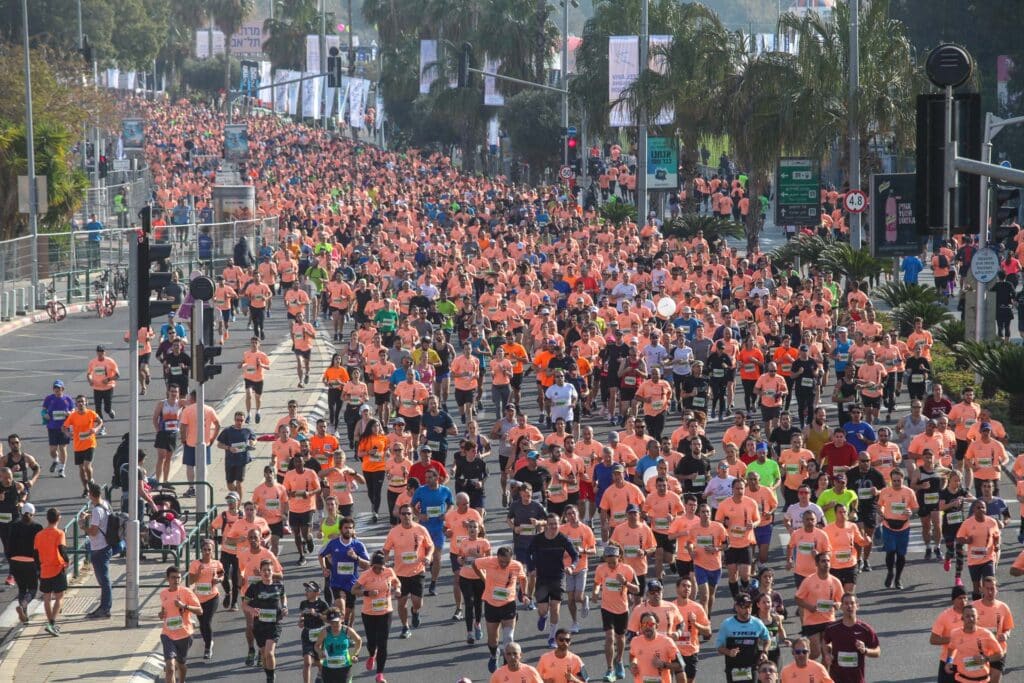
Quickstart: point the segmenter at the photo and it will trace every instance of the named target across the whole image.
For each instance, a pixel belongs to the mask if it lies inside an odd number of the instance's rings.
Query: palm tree
[[[254,0],[209,0],[209,12],[217,28],[224,34],[225,40],[224,69],[224,85],[225,97],[224,106],[226,111],[230,103],[231,81],[231,36],[240,29],[246,19],[254,12],[255,6]]]
[[[264,20],[264,29],[269,36],[264,43],[264,52],[276,68],[299,70],[305,70],[305,43],[307,35],[319,34],[321,26],[321,17],[318,0],[275,0],[275,8],[274,17]],[[329,27],[334,25],[334,13],[327,13],[326,23]]]
[[[179,0],[168,6],[167,34],[165,42],[160,51],[159,57],[166,65],[170,75],[168,80],[172,88],[176,87],[178,75],[187,59],[195,48],[195,39],[196,31],[207,23],[207,0]]]

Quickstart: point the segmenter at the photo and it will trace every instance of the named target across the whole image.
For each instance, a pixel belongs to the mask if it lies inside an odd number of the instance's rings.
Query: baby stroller
[[[173,489],[163,488],[153,494],[153,499],[157,509],[149,514],[150,521],[146,525],[147,532],[144,536],[144,542],[147,549],[160,552],[162,560],[166,561],[168,555],[177,553],[179,547],[185,543],[188,532],[185,525],[188,517],[187,511],[183,512]]]

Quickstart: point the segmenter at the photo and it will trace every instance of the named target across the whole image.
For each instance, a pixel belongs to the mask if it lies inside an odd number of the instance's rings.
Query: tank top
[[[323,667],[332,669],[339,668],[344,668],[351,665],[351,657],[349,651],[350,644],[346,630],[344,628],[335,635],[329,626],[324,637],[323,648],[325,656],[323,660]]]
[[[0,503],[0,523],[8,524],[14,521],[17,514],[18,496],[16,485],[13,484],[9,487],[0,487],[0,492],[4,493],[4,498]]]
[[[637,389],[640,382],[639,361],[633,362],[627,361],[627,368],[620,379],[620,387],[626,390]]]
[[[329,523],[326,517],[321,521],[321,532],[322,536],[325,540],[340,535],[341,516],[338,516],[333,524]]]
[[[448,346],[445,345],[440,348],[435,346],[433,347],[440,359],[440,364],[437,370],[438,375],[443,375],[450,372],[450,366],[451,358],[448,352]]]
[[[15,482],[19,477],[19,473],[23,484],[27,483],[29,479],[29,469],[23,456],[19,461],[15,462],[13,458],[13,454],[9,453],[5,457],[5,466],[13,472]]]
[[[817,456],[820,456],[821,449],[827,442],[831,440],[831,436],[830,429],[826,426],[824,429],[818,430],[811,424],[808,428],[806,443],[806,448]]]
[[[362,365],[360,344],[357,342],[355,347],[353,348],[350,341],[346,348],[346,364],[350,370],[354,367],[361,367]]]
[[[172,404],[165,399],[162,404],[160,424],[163,431],[173,432],[177,432],[179,428],[179,421],[178,419],[180,406],[180,402]]]
[[[911,415],[907,415],[903,422],[902,435],[900,441],[900,446],[904,453],[907,451],[911,442],[917,435],[925,432],[926,427],[928,420],[922,415],[918,421],[914,422]]]

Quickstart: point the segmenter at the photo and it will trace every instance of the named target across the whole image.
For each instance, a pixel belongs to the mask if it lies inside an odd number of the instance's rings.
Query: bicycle
[[[93,284],[97,291],[94,307],[97,313],[100,318],[112,316],[116,306],[116,297],[111,290],[110,283],[109,271],[107,271]]]
[[[50,321],[55,323],[64,320],[67,315],[67,310],[65,305],[56,299],[56,287],[50,287],[46,289],[47,299],[45,306],[46,311]]]
[[[112,286],[114,294],[123,299],[127,299],[128,297],[129,282],[127,272],[118,266],[113,272],[113,282]]]

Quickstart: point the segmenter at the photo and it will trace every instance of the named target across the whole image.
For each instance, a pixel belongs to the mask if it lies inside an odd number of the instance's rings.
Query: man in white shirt
[[[114,549],[109,546],[106,536],[111,510],[107,502],[103,500],[101,487],[93,481],[88,484],[90,510],[81,512],[78,520],[79,528],[86,533],[89,539],[90,559],[96,579],[101,591],[99,607],[86,615],[91,619],[107,619],[111,617],[112,601],[112,588],[109,572],[109,567]]]
[[[560,369],[555,372],[555,382],[545,392],[545,396],[550,403],[550,418],[552,423],[561,417],[565,421],[568,429],[572,426],[574,418],[574,407],[578,399],[578,393],[574,385],[565,383],[565,372]]]
[[[817,526],[823,526],[825,520],[823,511],[820,506],[810,500],[811,490],[807,485],[801,485],[798,490],[798,501],[790,505],[786,510],[784,516],[784,523],[789,531],[802,526],[802,519],[804,512],[809,510],[815,513]]]

